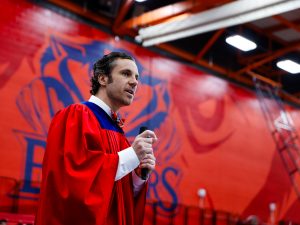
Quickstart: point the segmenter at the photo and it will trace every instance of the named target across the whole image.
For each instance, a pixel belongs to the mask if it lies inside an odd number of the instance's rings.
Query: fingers
[[[146,168],[152,171],[153,170],[154,170],[156,164],[156,160],[153,154],[147,154],[144,159],[141,160],[140,165],[139,167],[142,168]]]
[[[144,159],[148,159],[147,155],[153,155],[153,150],[152,146],[153,144],[157,139],[157,138],[154,132],[150,130],[147,130],[145,131],[136,137],[132,145],[133,148],[140,162]]]
[[[137,141],[137,145],[141,147],[142,148],[152,148],[152,143],[147,140],[143,138],[144,139],[140,139]]]
[[[153,149],[151,148],[144,148],[144,151],[142,152],[140,162],[144,159],[145,159],[149,158],[146,156],[153,154]]]
[[[157,141],[157,137],[155,133],[154,132],[150,130],[147,130],[145,131],[139,135],[137,136],[144,138],[146,138],[150,143],[150,140],[152,144],[156,142]]]
[[[153,154],[148,154],[142,159],[141,164],[146,164],[155,165],[156,161],[156,159]]]
[[[151,138],[143,138],[139,137],[139,139],[148,144],[152,146],[153,142],[153,139]],[[145,144],[145,146],[146,146],[146,145]]]
[[[144,159],[148,154],[153,154],[153,149],[151,144],[144,142],[140,141],[142,140],[137,140],[139,141],[134,142],[132,146],[139,160],[140,161]]]

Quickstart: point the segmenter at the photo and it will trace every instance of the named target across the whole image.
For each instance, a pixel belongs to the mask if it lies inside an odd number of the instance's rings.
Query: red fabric
[[[112,111],[111,112],[111,116],[113,120],[117,122],[117,123],[122,129],[123,125],[124,127],[125,119],[119,117],[121,116],[118,116],[118,114]]]
[[[117,152],[128,147],[129,143],[123,134],[114,131],[102,129],[93,112],[84,105],[80,104],[74,104],[56,114],[50,126],[43,166],[43,179],[41,188],[40,203],[36,218],[36,225],[101,225],[108,224],[115,225],[119,224],[126,225],[141,225],[143,218],[145,202],[146,185],[135,200],[133,196],[133,187],[131,174],[127,175],[119,181],[114,181],[117,169],[118,161],[118,156]]]

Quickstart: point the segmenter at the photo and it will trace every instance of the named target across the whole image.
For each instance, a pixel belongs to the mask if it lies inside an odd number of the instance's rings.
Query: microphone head
[[[141,126],[143,127],[140,127],[139,132],[139,134],[143,133],[144,131],[148,129],[149,128],[145,126]]]

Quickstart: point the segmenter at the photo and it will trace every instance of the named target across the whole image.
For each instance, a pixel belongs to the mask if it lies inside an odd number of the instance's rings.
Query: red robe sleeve
[[[74,104],[56,114],[51,124],[48,135],[46,150],[43,163],[43,178],[41,187],[40,204],[36,217],[36,225],[75,225],[73,224],[96,225],[105,224],[106,219],[111,201],[114,187],[114,181],[118,164],[118,154],[107,153],[107,144],[97,120],[93,114],[86,106],[79,104]]]

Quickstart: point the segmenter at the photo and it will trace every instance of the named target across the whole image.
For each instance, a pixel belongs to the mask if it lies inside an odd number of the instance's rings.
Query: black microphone
[[[141,171],[141,178],[144,180],[146,180],[148,177],[149,170],[146,168],[142,168]],[[141,128],[140,126],[139,134],[143,133],[144,131],[148,129],[146,126],[142,126]]]

